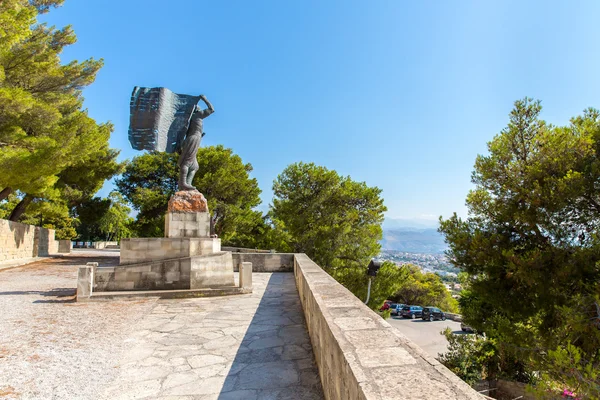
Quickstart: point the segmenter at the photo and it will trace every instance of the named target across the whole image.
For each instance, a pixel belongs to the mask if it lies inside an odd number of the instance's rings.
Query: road
[[[439,333],[448,327],[456,334],[464,334],[461,330],[459,322],[449,320],[443,321],[435,321],[431,322],[420,319],[405,319],[398,317],[392,317],[386,321],[396,328],[430,355],[437,358],[438,354],[446,351],[448,343],[446,338]]]

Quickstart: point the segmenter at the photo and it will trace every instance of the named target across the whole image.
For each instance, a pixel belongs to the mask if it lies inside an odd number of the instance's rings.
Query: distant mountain
[[[416,253],[420,253],[437,254],[442,253],[448,248],[442,235],[435,229],[423,229],[409,228],[387,229],[384,228],[382,242],[381,240],[382,249]]]
[[[437,229],[439,222],[437,219],[432,220],[432,219],[405,218],[385,218],[382,226],[384,230],[402,229],[406,228],[421,229]]]

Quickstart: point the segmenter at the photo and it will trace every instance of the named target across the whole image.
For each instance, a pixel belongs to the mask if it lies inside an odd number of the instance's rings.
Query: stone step
[[[128,264],[111,267],[100,267],[95,270],[93,292],[105,292],[143,290],[183,290],[209,288],[234,285],[233,261],[231,252],[216,252],[210,254],[168,259],[167,260],[145,261],[133,264]]]
[[[104,301],[124,299],[133,299],[153,297],[164,299],[195,298],[225,296],[252,293],[252,288],[243,288],[235,286],[225,286],[227,287],[195,289],[179,290],[159,290],[137,291],[96,292],[92,293],[91,297],[78,297],[77,301]]]
[[[124,265],[129,264],[134,264],[149,261],[156,261],[173,259],[211,254],[221,251],[221,240],[217,238],[128,238],[121,240],[120,247],[120,264]]]

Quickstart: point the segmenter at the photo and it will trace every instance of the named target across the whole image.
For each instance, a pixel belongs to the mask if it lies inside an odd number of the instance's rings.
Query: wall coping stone
[[[294,260],[294,272],[303,309],[326,399],[359,399],[363,400],[396,399],[430,399],[481,400],[483,397],[434,358],[429,355],[369,308],[304,254],[296,254]],[[390,376],[399,378],[390,380]]]

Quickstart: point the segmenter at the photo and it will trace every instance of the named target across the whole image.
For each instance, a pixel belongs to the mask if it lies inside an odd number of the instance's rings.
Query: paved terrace
[[[84,257],[79,253],[0,271],[0,397],[28,399],[323,399],[321,384],[292,273],[269,273],[253,274],[254,294],[219,298],[168,300],[145,299],[140,300],[82,303],[74,303],[77,267],[90,261],[98,261],[101,266],[118,264],[118,254],[96,253]]]
[[[103,302],[74,302],[77,266],[96,260],[101,266],[118,264],[118,253],[75,253],[71,255],[0,271],[0,397],[30,399],[334,399],[353,400],[432,399],[481,400],[481,396],[374,312],[303,254],[279,255],[282,264],[274,263],[273,254],[263,260],[262,273],[253,273],[254,293],[229,297],[162,300],[149,298]],[[294,272],[267,272],[270,267]]]

